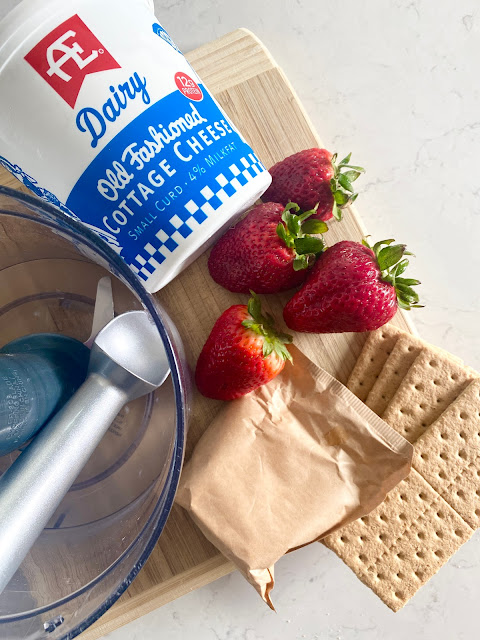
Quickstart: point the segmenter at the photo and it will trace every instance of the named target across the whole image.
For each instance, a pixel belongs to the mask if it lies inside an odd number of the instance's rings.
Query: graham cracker
[[[416,358],[423,351],[428,351],[432,357],[439,353],[461,363],[462,361],[454,356],[443,350],[429,345],[419,338],[407,333],[401,333],[398,337],[392,350],[374,384],[367,396],[365,402],[377,415],[382,416],[402,382]]]
[[[389,493],[384,502],[371,513],[325,538],[324,543],[331,549],[352,569],[359,579],[369,587],[394,611],[398,611],[441,567],[473,534],[473,530],[458,514],[428,483],[418,472],[412,469],[411,474]]]
[[[474,530],[480,526],[480,379],[471,383],[416,442],[413,463],[414,467],[431,485],[460,515]]]
[[[381,372],[383,367],[394,347],[398,337],[403,332],[392,325],[387,325],[370,333],[347,382],[347,386],[360,400],[365,401],[377,378]]]
[[[413,444],[424,432],[462,392],[466,387],[478,374],[471,369],[453,361],[450,357],[438,352],[433,355],[430,350],[422,350],[415,360],[383,414],[382,418]]]

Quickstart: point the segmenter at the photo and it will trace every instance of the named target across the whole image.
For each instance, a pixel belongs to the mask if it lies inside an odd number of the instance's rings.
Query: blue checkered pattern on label
[[[229,165],[228,169],[209,180],[194,199],[190,199],[184,206],[175,210],[175,214],[166,222],[162,223],[162,228],[156,233],[154,241],[148,242],[138,254],[130,265],[133,271],[143,280],[147,280],[152,274],[181,244],[193,231],[213,214],[247,183],[266,170],[255,154],[249,152],[248,156],[243,157],[237,162]]]

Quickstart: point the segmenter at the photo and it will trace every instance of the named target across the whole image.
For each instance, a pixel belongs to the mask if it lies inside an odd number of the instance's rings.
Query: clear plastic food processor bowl
[[[66,639],[77,636],[106,611],[130,584],[147,559],[163,529],[174,498],[183,459],[187,382],[180,340],[167,315],[154,298],[148,294],[124,262],[94,234],[38,198],[0,186],[0,346],[26,334],[44,332],[62,333],[84,342],[88,339],[92,325],[96,288],[99,279],[108,273],[112,275],[115,310],[117,314],[134,309],[147,309],[163,339],[171,370],[169,378],[154,394],[135,400],[122,410],[5,591],[0,596],[0,640]],[[18,451],[0,458],[0,474],[4,472],[19,455]]]

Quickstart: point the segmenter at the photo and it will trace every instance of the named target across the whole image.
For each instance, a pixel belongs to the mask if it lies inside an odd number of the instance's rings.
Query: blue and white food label
[[[0,36],[17,48],[13,56],[6,46],[0,47],[0,163],[22,180],[34,192],[93,229],[121,255],[150,291],[157,291],[206,248],[215,236],[262,194],[268,186],[271,178],[258,158],[204,86],[165,30],[154,18],[145,0],[104,0],[101,4],[88,0],[77,0],[67,6],[52,0],[48,19],[43,21],[42,28],[32,36],[21,21],[0,24]],[[27,93],[38,96],[36,100],[25,101]],[[105,17],[115,14],[115,22]]]

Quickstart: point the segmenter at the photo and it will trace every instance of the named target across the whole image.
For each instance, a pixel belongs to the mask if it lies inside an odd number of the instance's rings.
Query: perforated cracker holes
[[[370,333],[348,380],[347,387],[363,401],[365,401],[393,348],[401,331],[395,327],[388,324],[378,330]]]
[[[427,351],[422,351],[417,357],[382,417],[387,422],[413,444],[423,433],[460,394],[474,377],[474,372],[453,361],[447,356],[441,354],[433,355]]]
[[[410,476],[396,487],[379,507],[367,516],[358,520],[325,539],[325,544],[339,555],[361,580],[375,592],[395,612],[403,607],[419,588],[429,580],[461,545],[469,539],[474,532],[462,519],[430,486],[416,471],[412,470]]]
[[[480,526],[480,380],[474,380],[460,395],[416,443],[413,465],[445,500],[454,508],[471,527],[476,528]]]

